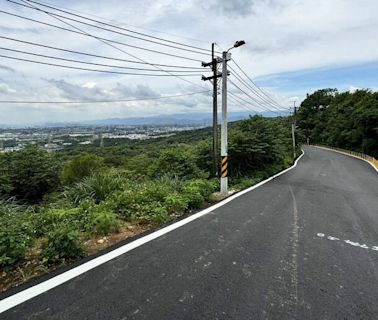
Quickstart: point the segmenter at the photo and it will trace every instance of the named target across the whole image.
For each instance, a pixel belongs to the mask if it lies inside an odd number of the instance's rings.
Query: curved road
[[[0,319],[175,319],[378,319],[378,175],[370,165],[360,160],[329,151],[306,147],[305,154],[294,169],[254,190],[230,202],[211,213],[79,276],[0,315]]]

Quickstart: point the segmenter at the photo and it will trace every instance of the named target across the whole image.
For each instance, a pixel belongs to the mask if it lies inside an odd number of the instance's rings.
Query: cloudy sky
[[[374,0],[223,0],[217,1],[185,0],[109,0],[105,1],[93,0],[47,0],[49,4],[132,30],[202,48],[210,48],[211,42],[216,42],[218,51],[229,48],[236,40],[245,39],[246,45],[232,51],[232,56],[251,78],[283,106],[289,107],[293,99],[301,100],[308,93],[320,88],[333,87],[342,91],[363,88],[377,89],[378,49],[378,21],[375,16],[378,11],[378,1]],[[101,73],[34,64],[0,57],[0,100],[45,101],[78,101],[130,99],[201,92],[212,89],[210,84],[202,81],[200,74],[193,77],[184,77],[192,83],[173,77],[156,77]],[[199,68],[201,60],[210,60],[207,56],[154,44],[70,21],[72,25],[96,36],[119,42],[110,46],[96,39],[8,15],[2,11],[71,29],[73,28],[42,12],[35,11],[4,0],[0,0],[0,36],[71,50],[120,59],[127,59],[155,63]],[[5,124],[87,120],[120,117],[129,117],[176,113],[209,112],[211,108],[211,97],[208,92],[195,95],[158,100],[96,104],[0,104],[0,123]],[[110,69],[32,56],[3,49],[4,48],[96,63],[129,67],[156,68],[148,65],[127,63],[80,55],[38,47],[0,38],[0,55],[87,68]],[[129,47],[123,44],[132,45],[191,58],[197,61],[168,56]],[[236,111],[244,109],[231,103],[230,109]],[[133,72],[129,70],[111,68],[116,71]],[[150,71],[155,74],[163,72]]]

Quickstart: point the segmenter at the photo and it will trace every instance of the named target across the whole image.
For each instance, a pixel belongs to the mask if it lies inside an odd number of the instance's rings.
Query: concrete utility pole
[[[229,52],[231,49],[236,48],[245,44],[245,41],[235,41],[235,45],[222,53],[222,73],[218,73],[217,68],[217,63],[220,63],[219,59],[214,56],[214,42],[212,45],[212,61],[208,63],[202,62],[202,66],[205,67],[212,66],[213,76],[208,77],[202,76],[202,80],[206,81],[209,80],[213,80],[213,159],[214,175],[218,176],[218,162],[216,154],[217,150],[217,126],[218,128],[217,119],[217,78],[222,77],[222,112],[221,135],[221,194],[224,196],[228,196],[228,155],[227,132],[227,77],[229,73],[227,69],[227,61],[231,59],[231,55]]]
[[[227,78],[228,74],[227,65],[227,61],[231,60],[231,53],[228,52],[232,49],[236,48],[245,44],[245,41],[241,40],[235,42],[234,46],[223,52],[222,57],[222,112],[221,135],[221,194],[224,196],[228,196],[228,137],[227,116]]]
[[[224,197],[228,195],[228,146],[227,133],[228,129],[227,124],[227,61],[231,59],[231,55],[228,51],[224,51],[222,55],[222,111],[221,134],[221,193]]]
[[[292,131],[292,135],[293,153],[293,160],[297,159],[296,158],[296,143],[295,138],[296,120],[296,101],[294,101],[294,110],[293,114]]]

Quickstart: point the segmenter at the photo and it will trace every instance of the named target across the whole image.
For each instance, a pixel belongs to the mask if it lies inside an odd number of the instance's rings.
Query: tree
[[[309,138],[312,143],[323,144],[361,152],[377,157],[378,155],[378,93],[367,90],[358,90],[352,93],[350,92],[339,93],[334,89],[321,89],[308,96],[302,103],[298,112],[298,124],[303,135]]]
[[[204,172],[200,170],[196,164],[196,158],[193,150],[189,150],[184,147],[186,146],[176,146],[178,147],[170,148],[166,149],[161,152],[158,158],[149,168],[149,175],[152,177],[157,177],[167,175],[175,176],[180,178],[189,179],[204,177],[207,175]]]
[[[64,185],[70,185],[80,181],[84,178],[89,176],[93,173],[97,171],[101,168],[104,167],[104,163],[103,158],[90,154],[82,154],[75,157],[67,163],[64,167],[61,175],[61,179]]]
[[[35,203],[41,200],[44,195],[60,188],[60,183],[58,175],[60,171],[60,165],[51,155],[35,146],[29,146],[20,151],[3,155],[3,159],[0,163],[0,171],[5,171],[7,174],[1,178],[1,182],[0,193],[4,195],[17,197],[17,199],[24,200],[31,203]]]
[[[248,175],[254,172],[264,170],[273,165],[283,165],[285,160],[285,155],[289,154],[290,142],[290,123],[285,119],[269,119],[258,116],[254,116],[247,120],[243,120],[232,130],[230,130],[229,143],[229,170],[231,175],[236,177],[241,176]]]

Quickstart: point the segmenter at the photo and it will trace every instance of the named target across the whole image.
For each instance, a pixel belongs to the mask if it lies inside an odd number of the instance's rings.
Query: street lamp
[[[227,78],[228,74],[227,67],[227,61],[231,60],[231,53],[228,52],[233,49],[241,46],[245,44],[245,40],[235,41],[235,45],[222,53],[222,112],[221,135],[221,192],[222,196],[228,196],[228,153],[227,130]]]

